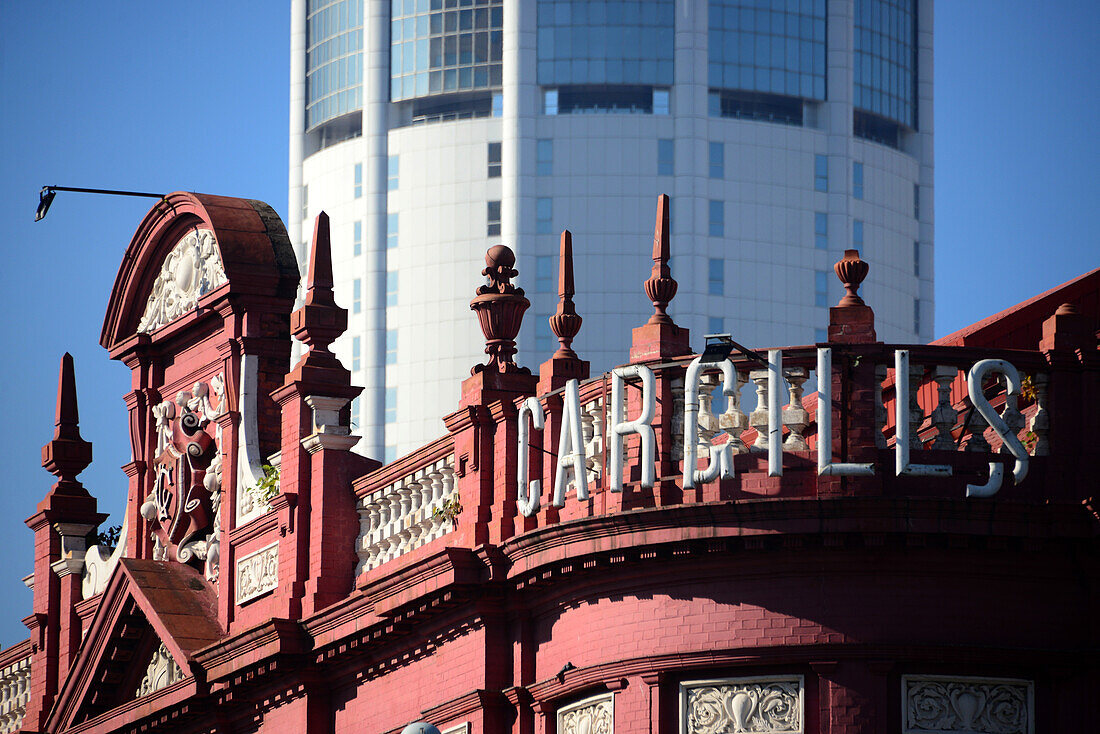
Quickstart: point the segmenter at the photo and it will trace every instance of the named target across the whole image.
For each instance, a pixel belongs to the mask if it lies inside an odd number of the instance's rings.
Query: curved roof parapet
[[[282,221],[272,208],[262,201],[176,191],[156,203],[139,225],[125,253],[111,293],[100,338],[101,345],[111,351],[139,332],[154,333],[227,283],[233,293],[293,300],[300,279],[294,252]]]

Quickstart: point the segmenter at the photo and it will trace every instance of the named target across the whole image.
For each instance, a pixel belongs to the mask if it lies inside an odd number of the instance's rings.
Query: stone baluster
[[[767,452],[768,445],[768,369],[750,371],[749,376],[756,386],[756,405],[749,417],[749,423],[757,432],[757,437],[751,449],[754,452]]]
[[[943,450],[955,450],[955,443],[952,431],[957,420],[958,412],[952,406],[951,393],[952,385],[956,378],[958,371],[954,366],[940,365],[933,370],[933,378],[937,385],[937,405],[931,415],[931,422],[937,432],[932,448]]]
[[[803,435],[809,423],[809,415],[803,406],[802,401],[804,385],[808,378],[808,371],[804,368],[792,368],[783,372],[789,385],[789,405],[783,409],[782,414],[783,425],[789,429],[789,434],[783,444],[784,450],[791,451],[804,451],[810,449]]]
[[[883,432],[888,416],[883,397],[883,384],[887,377],[888,369],[887,364],[879,364],[875,366],[874,394],[875,408],[874,413],[875,443],[877,449],[887,449],[887,441]]]
[[[434,532],[433,512],[434,508],[432,504],[434,492],[433,487],[435,482],[432,476],[432,469],[424,472],[418,481],[421,486],[421,500],[417,524],[421,531],[422,544],[430,542],[435,539]]]
[[[745,374],[739,371],[735,371],[736,383],[736,389],[733,395],[727,397],[726,411],[719,417],[719,428],[727,432],[731,449],[734,454],[746,453],[748,450],[741,438],[741,433],[749,428],[748,417],[741,409],[741,388],[746,381]]]
[[[419,497],[419,484],[411,480],[402,483],[397,491],[400,499],[400,512],[397,532],[399,539],[399,555],[408,551],[412,535],[410,530],[413,519],[412,514],[414,497]]]
[[[1026,421],[1023,415],[1018,408],[1018,396],[1007,394],[1007,378],[1003,375],[998,375],[998,381],[1002,385],[1006,392],[1006,398],[1004,407],[1000,415],[1002,419],[1011,432],[1019,437],[1020,432],[1024,429]],[[1007,444],[1003,443],[998,452],[1004,454],[1009,454],[1010,452]]]
[[[1049,421],[1049,413],[1047,409],[1047,395],[1049,376],[1044,373],[1036,373],[1033,378],[1036,409],[1029,422],[1029,431],[1034,434],[1032,456],[1044,456],[1049,455],[1049,432],[1050,428]]]
[[[909,370],[909,413],[910,435],[910,450],[922,450],[924,446],[919,434],[920,428],[924,421],[924,414],[919,403],[919,390],[923,381],[924,369],[922,365],[911,364]]]
[[[684,378],[682,374],[672,379],[671,384],[671,389],[673,397],[673,411],[671,424],[672,436],[672,457],[674,461],[682,461],[684,456],[684,437],[685,433],[684,426],[685,394]]]
[[[591,437],[586,440],[586,447],[587,463],[591,481],[597,481],[603,472],[602,463],[603,459],[604,439],[605,428],[603,418],[603,400],[601,398],[590,402],[584,406],[584,411],[591,421],[592,429]]]
[[[981,453],[989,453],[992,448],[984,436],[985,431],[989,427],[988,423],[972,405],[967,397],[966,403],[969,407],[969,412],[966,421],[967,433],[963,438],[963,450],[968,452]]]
[[[720,380],[720,374],[711,372],[701,375],[698,397],[700,405],[697,422],[699,427],[698,434],[698,456],[707,456],[710,448],[712,439],[719,433],[720,429],[719,421],[713,410],[714,391]]]

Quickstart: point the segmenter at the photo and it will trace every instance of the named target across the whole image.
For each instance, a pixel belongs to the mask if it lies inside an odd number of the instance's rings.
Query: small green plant
[[[113,525],[101,530],[94,531],[89,535],[88,546],[99,545],[113,548],[117,547],[119,541],[121,530],[121,525]]]
[[[457,527],[457,516],[461,513],[463,508],[457,494],[451,499],[446,499],[442,500],[441,506],[433,509],[433,518],[441,520],[450,521],[453,525]]]
[[[1037,434],[1033,431],[1030,430],[1025,433],[1025,437],[1023,443],[1029,454],[1033,454],[1038,440]]]
[[[264,464],[263,467],[264,476],[260,479],[248,490],[255,500],[262,504],[267,504],[279,493],[279,469],[271,465]]]

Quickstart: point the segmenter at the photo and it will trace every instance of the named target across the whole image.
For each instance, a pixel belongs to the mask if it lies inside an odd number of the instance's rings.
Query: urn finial
[[[861,260],[857,249],[847,249],[843,258],[834,265],[834,271],[846,290],[846,294],[841,299],[837,305],[841,307],[858,306],[866,305],[858,293],[859,287],[868,274],[869,264]]]
[[[524,291],[511,283],[511,279],[519,273],[514,267],[516,260],[514,252],[506,245],[496,245],[488,249],[485,257],[486,267],[481,273],[487,278],[486,284],[478,288],[470,306],[478,316],[480,326],[486,340],[485,353],[489,355],[488,363],[475,365],[470,374],[476,374],[482,371],[529,374],[529,370],[518,366],[514,360],[516,349],[515,339],[520,329],[523,314],[531,303],[524,297]]]
[[[669,265],[670,253],[669,230],[669,198],[667,194],[661,194],[658,198],[658,204],[654,234],[651,277],[644,282],[644,291],[652,302],[655,313],[649,317],[648,324],[674,324],[667,312],[667,307],[677,292],[678,284],[672,277]]]

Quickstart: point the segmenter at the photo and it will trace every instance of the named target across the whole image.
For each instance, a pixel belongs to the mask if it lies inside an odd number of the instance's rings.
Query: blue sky
[[[124,394],[129,388],[129,370],[110,360],[97,342],[110,289],[126,245],[152,200],[60,193],[46,221],[32,223],[38,189],[47,184],[160,192],[189,190],[261,199],[286,215],[289,3],[252,1],[171,3],[106,1],[97,3],[0,3],[0,98],[4,102],[0,122],[0,221],[5,222],[0,302],[8,348],[0,364],[0,403],[7,409],[1,432],[8,468],[0,495],[0,588],[0,645],[7,646],[27,636],[19,620],[30,612],[30,594],[19,580],[31,571],[31,533],[23,523],[53,482],[40,465],[40,448],[52,435],[58,364],[64,351],[74,354],[84,438],[94,443],[95,461],[80,477],[115,523],[125,500],[126,479],[119,468],[129,456]],[[1021,0],[941,1],[936,8],[935,42],[936,228],[936,336],[941,336],[1100,265],[1100,208],[1097,204],[1100,145],[1095,129],[1100,112],[1099,4],[1085,1],[1037,4]]]

